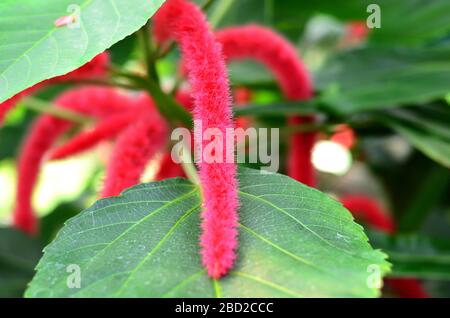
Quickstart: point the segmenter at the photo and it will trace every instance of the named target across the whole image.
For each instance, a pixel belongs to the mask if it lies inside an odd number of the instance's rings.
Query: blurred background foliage
[[[253,115],[257,117],[255,124],[267,127],[284,125],[286,116],[293,113],[315,113],[320,115],[321,142],[329,140],[336,127],[345,123],[357,133],[353,149],[316,147],[316,165],[320,178],[320,189],[338,197],[345,194],[364,193],[378,199],[392,215],[398,227],[398,234],[390,237],[367,227],[373,245],[386,251],[394,265],[392,276],[418,277],[424,280],[427,291],[434,297],[450,297],[450,172],[450,19],[450,1],[446,0],[347,0],[343,1],[321,0],[214,0],[206,11],[214,28],[252,23],[259,23],[275,28],[294,43],[313,74],[316,93],[314,100],[307,103],[284,102],[272,76],[261,66],[248,62],[233,63],[230,67],[232,86],[252,88],[252,105],[235,111],[237,115]],[[50,241],[63,223],[94,201],[103,172],[102,155],[103,149],[65,161],[45,164],[34,201],[41,218],[42,230],[39,239],[32,239],[7,227],[14,200],[16,181],[15,166],[20,145],[36,113],[21,105],[9,115],[5,125],[0,128],[0,221],[6,226],[0,229],[0,296],[19,296],[34,273],[33,268],[40,256],[42,247]],[[114,64],[134,68],[138,63],[137,37],[131,35],[109,49]],[[366,20],[370,14],[366,8],[372,2],[381,7],[381,28],[369,30],[367,36],[362,39],[351,33],[352,22]],[[176,81],[178,53],[174,51],[156,65],[165,85],[170,86]],[[49,100],[68,87],[56,85],[39,93],[39,98]],[[201,5],[206,0],[195,0]]]

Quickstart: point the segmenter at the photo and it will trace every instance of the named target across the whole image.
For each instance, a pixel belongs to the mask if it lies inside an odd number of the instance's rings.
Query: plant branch
[[[123,77],[128,79],[139,88],[147,91],[154,100],[157,108],[160,112],[169,122],[172,126],[176,126],[180,124],[188,128],[192,128],[193,124],[191,114],[182,106],[178,103],[170,96],[164,92],[163,92],[158,83],[155,82],[152,78],[148,77],[147,78],[112,67],[110,72],[119,77]]]
[[[188,148],[185,142],[183,142],[183,148],[182,155],[180,159],[183,170],[190,181],[195,184],[200,184],[200,181],[197,170],[194,163],[193,162],[192,158],[191,149]]]
[[[302,123],[298,125],[288,126],[285,129],[285,131],[290,134],[295,133],[299,133],[316,132],[320,131],[328,133],[332,133],[335,132],[339,129],[339,125],[334,124],[320,123]]]
[[[159,78],[157,73],[155,64],[156,60],[156,56],[154,50],[148,25],[146,25],[138,31],[138,34],[144,57],[144,60],[148,77],[152,78],[156,83],[159,83]]]
[[[33,97],[28,97],[23,100],[25,107],[29,109],[39,113],[51,115],[51,116],[69,121],[79,124],[86,124],[92,122],[91,118],[72,111],[38,99]]]
[[[111,81],[99,79],[83,79],[79,80],[73,80],[63,82],[66,83],[76,85],[94,85],[101,86],[118,87],[131,90],[138,90],[139,88],[134,85],[128,83],[124,83],[115,81]]]

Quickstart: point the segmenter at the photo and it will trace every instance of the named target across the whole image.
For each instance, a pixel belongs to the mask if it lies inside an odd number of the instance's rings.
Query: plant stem
[[[94,85],[103,86],[118,87],[131,90],[138,90],[139,88],[134,85],[131,84],[118,82],[114,81],[110,81],[98,79],[80,79],[82,80],[67,81],[63,82],[66,83],[76,85]]]
[[[214,0],[208,0],[202,5],[201,9],[204,11],[208,10],[214,2]]]
[[[220,23],[224,16],[234,3],[234,0],[222,0],[215,8],[215,9],[212,13],[210,19],[210,23],[213,28],[216,28]]]
[[[200,180],[195,165],[192,160],[191,149],[190,150],[184,142],[183,144],[183,150],[181,159],[181,163],[183,170],[190,181],[195,184],[200,184]]]
[[[324,132],[331,133],[335,132],[338,128],[338,125],[333,124],[313,123],[304,123],[297,125],[293,126],[289,126],[285,128],[286,130],[289,134],[294,133],[298,133],[315,132],[320,131]]]
[[[146,89],[153,98],[158,109],[163,116],[174,126],[181,124],[187,128],[192,128],[193,124],[191,115],[184,107],[179,104],[170,96],[164,93],[159,86],[150,78],[146,79],[142,78],[139,82],[142,88]]]
[[[157,83],[159,83],[159,78],[157,73],[155,64],[156,60],[154,50],[152,43],[151,36],[148,25],[146,25],[138,31],[138,33],[143,53],[144,53],[144,59],[146,67],[147,72],[147,76],[153,79]]]
[[[36,112],[50,115],[54,117],[70,121],[75,123],[82,124],[86,124],[92,122],[92,119],[89,117],[81,115],[75,112],[52,104],[44,101],[42,101],[33,97],[28,97],[23,100],[25,107]]]
[[[127,78],[138,87],[147,91],[154,100],[159,111],[168,121],[172,126],[176,126],[180,124],[188,128],[192,128],[193,124],[191,115],[185,108],[175,101],[172,97],[163,92],[159,85],[150,77],[145,78],[113,67],[111,71],[114,75]]]

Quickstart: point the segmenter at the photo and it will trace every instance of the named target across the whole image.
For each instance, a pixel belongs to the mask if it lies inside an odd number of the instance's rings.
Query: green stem
[[[181,160],[181,163],[183,170],[190,181],[195,184],[200,184],[200,181],[196,167],[192,160],[191,149],[190,150],[184,142],[183,144],[183,152]]]
[[[159,86],[150,78],[147,79],[142,79],[138,81],[144,90],[145,88],[153,98],[157,107],[160,112],[173,126],[177,126],[181,124],[187,128],[193,128],[192,115],[182,106],[178,103],[170,96],[164,93]]]
[[[208,0],[202,5],[201,9],[204,11],[208,10],[214,2],[214,0]]]
[[[159,78],[156,69],[155,61],[156,62],[155,54],[148,25],[146,25],[138,31],[139,38],[144,55],[144,59],[148,76],[153,79],[157,83],[159,83]]]
[[[192,128],[193,126],[192,117],[190,113],[170,96],[163,92],[159,85],[150,77],[146,78],[115,68],[111,68],[111,72],[115,75],[120,77],[124,77],[128,79],[138,87],[147,91],[154,100],[159,111],[169,122],[172,126],[176,126],[180,124],[188,128]]]
[[[234,3],[234,0],[221,0],[223,1],[219,2],[215,9],[212,13],[209,20],[212,27],[215,28],[218,26],[227,12],[231,7]]]
[[[67,81],[63,82],[66,83],[76,85],[90,85],[103,86],[114,87],[118,87],[131,90],[138,90],[139,88],[134,85],[128,83],[124,83],[115,81],[111,81],[98,79],[83,79],[79,80]]]
[[[89,117],[81,115],[75,112],[68,109],[63,108],[44,101],[42,101],[33,97],[28,97],[23,100],[25,107],[36,112],[50,115],[54,117],[80,124],[86,124],[92,122],[92,119]]]
[[[290,134],[295,133],[317,132],[319,131],[328,133],[332,133],[336,131],[338,128],[338,126],[333,124],[310,123],[309,123],[304,123],[297,125],[293,126],[289,126],[285,128],[285,131]]]

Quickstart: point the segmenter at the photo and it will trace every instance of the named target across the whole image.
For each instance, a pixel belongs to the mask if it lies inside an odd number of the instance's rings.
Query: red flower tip
[[[37,234],[38,230],[38,221],[34,214],[33,208],[32,210],[31,207],[24,207],[19,210],[13,214],[13,224],[15,228],[19,229],[25,233],[26,233],[33,236]]]
[[[155,27],[159,40],[173,38],[179,43],[192,89],[192,95],[194,99],[194,120],[202,124],[202,133],[209,128],[219,129],[225,137],[225,129],[233,127],[232,115],[230,102],[228,78],[221,48],[211,31],[201,10],[195,5],[183,0],[167,0],[154,17]],[[232,266],[235,259],[235,250],[237,246],[237,210],[238,206],[237,191],[236,168],[235,164],[223,163],[208,163],[203,160],[199,165],[203,199],[203,216],[201,242],[203,263],[211,277],[217,278],[225,275]],[[226,148],[222,153],[226,156]],[[200,145],[195,145],[200,149]]]

